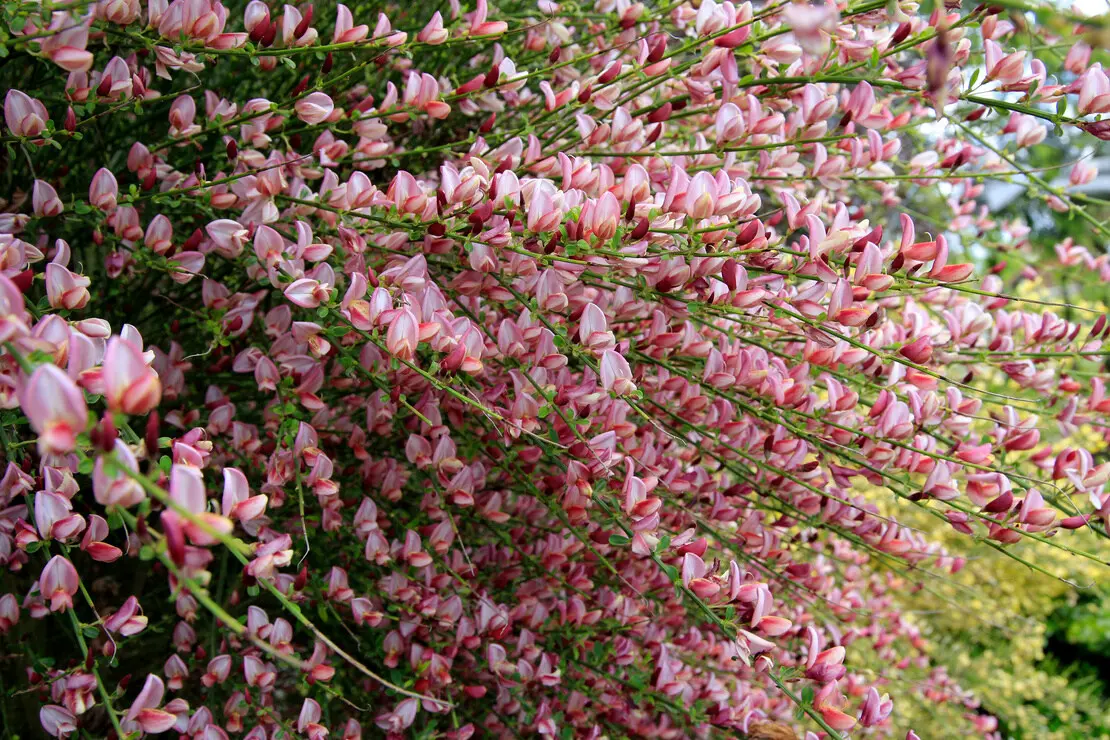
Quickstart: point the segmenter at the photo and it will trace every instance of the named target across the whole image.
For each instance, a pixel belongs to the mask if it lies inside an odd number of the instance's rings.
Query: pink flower
[[[1094,114],[1110,112],[1110,79],[1100,65],[1096,63],[1085,72],[1082,78],[1082,83],[1078,100],[1078,110],[1081,115]]]
[[[39,435],[39,448],[46,454],[61,454],[71,451],[76,447],[76,436],[85,430],[88,420],[88,414],[83,393],[64,371],[49,363],[37,367],[21,392],[20,403],[33,428]]]
[[[75,536],[85,529],[86,525],[83,517],[72,512],[72,506],[67,498],[57,493],[48,491],[40,491],[35,494],[34,503],[34,511],[36,526],[42,538],[63,541]]]
[[[36,179],[33,188],[33,212],[38,216],[52,217],[62,214],[64,206],[55,189],[46,182]]]
[[[10,89],[5,96],[4,109],[4,117],[6,125],[13,135],[23,137],[35,137],[43,132],[50,117],[42,103],[38,100],[30,97],[20,90]]]
[[[263,495],[251,496],[247,480],[240,470],[228,467],[223,469],[224,485],[222,503],[222,511],[224,516],[233,519],[246,522],[256,519],[264,514],[268,501],[267,496]]]
[[[79,585],[79,578],[76,570],[71,562],[61,555],[56,555],[45,566],[39,578],[39,591],[44,599],[49,602],[50,610],[56,612],[73,607],[73,596],[77,593]]]
[[[82,308],[87,304],[91,297],[88,290],[91,281],[86,277],[73,273],[61,264],[49,263],[45,271],[47,294],[51,307],[73,310]]]
[[[125,637],[137,634],[147,627],[148,618],[142,614],[140,604],[134,596],[130,596],[118,610],[104,621],[104,628]]]
[[[105,168],[101,168],[95,174],[90,184],[89,197],[90,204],[103,211],[109,212],[115,210],[117,204],[118,188],[116,179],[112,172]]]
[[[534,187],[528,207],[527,216],[527,225],[529,230],[536,233],[552,231],[558,227],[563,218],[563,212],[553,184],[548,181],[539,181]]]
[[[109,342],[104,356],[103,367],[104,392],[109,408],[130,415],[139,415],[144,414],[155,408],[161,400],[162,387],[157,373],[148,366],[140,348],[131,342],[120,337],[113,337]]]
[[[98,457],[93,470],[93,488],[96,501],[103,506],[120,506],[126,508],[137,505],[144,500],[145,494],[140,484],[125,471],[138,474],[138,464],[133,451],[118,438],[115,442],[113,465],[109,474],[104,454]]]
[[[333,100],[326,94],[321,92],[314,92],[296,102],[294,108],[300,120],[310,125],[322,123],[332,115],[334,108]]]
[[[607,320],[604,313],[597,305],[590,303],[584,308],[579,329],[579,336],[581,343],[596,353],[611,349],[615,344],[614,334],[608,330]]]
[[[628,395],[636,390],[636,386],[632,379],[632,372],[626,359],[614,350],[605,350],[602,354],[600,365],[600,376],[602,385],[607,391],[611,391],[620,396]]]
[[[177,723],[177,716],[158,707],[162,704],[165,687],[162,679],[153,674],[148,674],[142,690],[131,705],[126,717],[127,722],[136,723],[143,732],[154,734],[168,731]]]
[[[790,3],[782,10],[786,27],[793,31],[794,37],[805,51],[811,54],[821,54],[828,48],[830,36],[837,30],[838,16],[834,6],[826,5],[813,5],[806,3]]]
[[[169,491],[170,498],[189,515],[181,515],[171,509],[162,513],[162,521],[172,528],[176,527],[196,545],[205,546],[216,544],[220,541],[218,535],[229,533],[233,527],[232,522],[226,517],[207,511],[207,495],[201,471],[194,466],[182,464],[174,464],[171,469]]]
[[[428,201],[427,196],[414,177],[406,171],[399,171],[390,184],[388,193],[392,198],[397,208],[401,213],[416,214],[424,214]]]
[[[419,323],[413,311],[407,307],[398,312],[390,324],[387,332],[386,343],[387,348],[391,354],[402,360],[411,361],[415,358],[415,352],[419,338]]]
[[[109,535],[109,528],[105,519],[98,515],[94,514],[89,516],[89,522],[81,543],[81,549],[87,553],[93,560],[110,564],[124,555],[120,549],[103,541]]]
[[[354,43],[365,39],[369,32],[369,26],[362,24],[355,26],[350,9],[345,4],[339,3],[337,7],[336,21],[333,36],[333,43]]]
[[[51,704],[41,707],[39,714],[40,722],[45,732],[53,737],[66,739],[73,733],[77,731],[77,720],[73,713],[64,707]]]
[[[417,39],[419,42],[431,45],[438,45],[444,43],[448,37],[448,32],[443,25],[443,20],[440,12],[436,11],[426,25],[417,35]]]
[[[285,297],[295,305],[304,308],[315,308],[330,298],[330,292],[328,287],[313,279],[307,278],[301,278],[289,285],[284,292]]]
[[[488,9],[488,5],[486,0],[478,0],[476,9],[471,15],[469,32],[470,30],[471,35],[480,36],[501,35],[508,29],[508,24],[503,21],[487,21]]]
[[[986,40],[984,44],[985,56],[985,64],[988,78],[997,80],[1007,85],[1017,83],[1021,79],[1024,69],[1024,61],[1026,54],[1024,50],[1008,54],[1003,53],[998,43],[992,40]]]
[[[1075,163],[1069,175],[1069,183],[1073,186],[1080,186],[1089,184],[1095,180],[1099,173],[1098,167],[1089,161],[1083,160]]]

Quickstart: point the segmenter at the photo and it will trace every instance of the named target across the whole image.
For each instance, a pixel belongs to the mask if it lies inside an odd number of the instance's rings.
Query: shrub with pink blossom
[[[0,630],[3,721],[19,736],[136,738],[161,733],[193,740],[390,737],[917,738],[899,711],[899,695],[957,708],[951,736],[1002,737],[998,720],[933,648],[903,597],[938,583],[975,592],[959,573],[972,546],[1051,576],[1043,551],[1106,567],[1110,423],[1104,339],[1110,332],[1096,285],[1110,279],[1110,202],[1091,193],[1100,141],[1110,139],[1107,18],[1015,0],[974,7],[909,0],[566,2],[289,4],[208,0],[20,0],[2,5],[0,76],[4,89],[0,254]],[[989,184],[1016,186],[1017,206],[988,206]]]

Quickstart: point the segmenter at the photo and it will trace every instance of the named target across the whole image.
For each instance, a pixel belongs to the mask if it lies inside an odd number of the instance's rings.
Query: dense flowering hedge
[[[904,591],[953,586],[940,608],[957,610],[977,581],[960,579],[962,539],[1049,575],[1041,551],[1104,566],[1110,465],[1099,458],[1110,410],[1101,358],[1108,325],[1099,311],[1068,304],[1051,289],[1087,274],[1110,279],[1107,256],[1065,239],[1051,265],[1030,237],[1036,208],[1065,215],[1105,245],[1104,202],[1079,190],[1098,175],[1085,154],[1110,134],[1110,80],[1098,60],[1107,22],[1008,0],[993,5],[926,7],[907,0],[839,2],[502,3],[273,5],[202,0],[41,1],[3,5],[4,213],[0,215],[0,497],[4,719],[11,732],[59,737],[318,738],[399,737],[914,737],[891,694],[946,707],[951,735],[998,735],[999,721],[942,665],[905,605]],[[1019,182],[1030,215],[999,219],[977,200],[999,178]],[[1062,181],[1030,158],[1049,141],[1067,151]],[[1050,282],[1044,298],[1017,296],[1012,285],[1039,275]]]

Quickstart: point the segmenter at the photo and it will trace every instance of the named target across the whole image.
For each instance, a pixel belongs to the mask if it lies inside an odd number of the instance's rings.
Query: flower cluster
[[[1107,428],[1106,317],[1059,300],[1015,296],[1020,281],[1110,278],[1110,259],[1066,238],[1055,246],[1055,264],[1037,252],[1033,211],[1064,214],[1105,243],[1104,202],[1083,192],[1099,173],[1083,153],[1110,136],[1110,81],[1097,56],[1102,21],[1017,3],[923,12],[913,0],[797,2],[516,2],[424,9],[374,3],[285,5],[194,0],[78,0],[5,5],[4,212],[0,214],[0,565],[0,629],[27,662],[4,673],[9,719],[59,738],[173,733],[194,740],[406,736],[709,737],[716,731],[758,737],[916,736],[897,716],[899,691],[960,708],[968,733],[995,736],[999,722],[945,670],[896,594],[958,573],[966,559],[928,529],[899,523],[899,506],[1035,568],[1038,547],[1104,561],[1069,542],[1066,529],[1107,535],[1110,468],[1080,431]],[[985,187],[998,179],[1016,181],[1030,212],[1002,218],[984,205]],[[1073,163],[1058,183],[1039,155],[1055,146]],[[852,664],[861,644],[889,665],[881,674]]]

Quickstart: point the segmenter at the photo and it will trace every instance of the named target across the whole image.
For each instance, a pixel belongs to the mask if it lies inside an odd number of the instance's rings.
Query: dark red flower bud
[[[184,250],[189,251],[196,249],[204,239],[204,233],[198,226],[184,244]]]
[[[178,567],[182,567],[185,562],[185,542],[184,533],[176,514],[171,511],[162,511],[161,520],[163,532],[166,542],[167,552],[172,562]]]
[[[32,269],[28,268],[11,278],[13,283],[14,283],[21,293],[26,293],[30,288],[33,282],[34,273]]]
[[[67,108],[63,125],[66,131],[73,133],[76,128],[76,115],[73,108],[71,106]]]
[[[268,47],[275,41],[278,29],[278,24],[275,22],[270,22],[261,40],[261,46]]]
[[[650,223],[647,217],[641,217],[637,224],[629,234],[632,240],[638,240],[644,238],[648,233],[650,227]]]
[[[307,566],[303,566],[297,575],[294,581],[294,590],[299,591],[303,590],[307,584],[308,572]]]
[[[149,413],[144,432],[144,440],[148,459],[156,460],[159,448],[159,439],[160,417],[157,411],[154,410]]]
[[[305,74],[291,92],[291,95],[295,97],[298,96],[306,90],[310,81],[310,76]]]
[[[1010,510],[1014,501],[1013,492],[1007,491],[990,502],[984,507],[984,511],[991,513],[1002,513]]]
[[[490,88],[494,87],[498,84],[500,76],[499,64],[491,67],[491,68],[484,78],[483,83],[486,88]]]
[[[891,39],[891,46],[899,44],[907,38],[911,31],[911,24],[908,22],[902,22],[897,28]]]
[[[313,19],[314,9],[312,4],[309,4],[304,12],[302,19],[294,29],[294,38],[299,38],[305,34],[309,28]]]
[[[101,81],[98,86],[96,91],[98,96],[101,97],[107,96],[111,89],[112,83],[112,79],[110,74],[104,74]]]
[[[1059,523],[1062,528],[1072,530],[1081,528],[1088,524],[1088,517],[1083,515],[1074,516],[1061,519]]]
[[[482,123],[479,128],[479,132],[483,134],[487,133],[492,130],[495,124],[497,116],[496,117],[496,112],[492,112]]]
[[[493,211],[493,204],[489,201],[485,201],[475,209],[471,215],[473,217],[477,217],[479,223],[485,223],[492,217]]]
[[[256,24],[249,34],[250,41],[256,44],[260,44],[270,30],[271,23],[269,19],[264,18]]]
[[[722,271],[721,276],[722,280],[728,287],[730,291],[735,291],[739,285],[740,267],[736,260],[729,258],[722,267]]]
[[[580,92],[577,98],[577,102],[584,104],[588,102],[592,98],[592,94],[593,90],[592,85],[586,85]]]
[[[114,450],[118,432],[115,426],[113,418],[110,414],[106,414],[101,420],[93,429],[90,435],[91,439],[98,449],[105,453],[109,453]]]
[[[605,71],[600,75],[598,80],[602,85],[606,85],[615,80],[620,73],[622,68],[620,61],[615,61],[607,67]]]
[[[714,45],[721,48],[733,49],[743,44],[750,34],[747,27],[735,29],[714,39]]]
[[[736,237],[736,245],[741,247],[750,243],[759,236],[763,228],[762,222],[758,219],[753,219],[745,223],[740,229]]]
[[[651,123],[660,123],[669,119],[673,110],[673,105],[669,102],[667,102],[649,114],[647,120]]]
[[[334,60],[332,52],[327,52],[326,56],[321,69],[322,70],[322,74],[327,75],[333,69]]]
[[[485,79],[484,75],[479,74],[472,78],[470,80],[456,88],[455,93],[459,95],[464,95],[481,89]]]
[[[549,64],[554,64],[558,62],[560,58],[561,54],[561,46],[556,45],[552,50],[549,55],[548,60]]]
[[[1110,141],[1110,118],[1103,120],[1078,124],[1081,129],[1101,140]]]
[[[566,231],[568,240],[575,241],[579,238],[579,222],[576,220],[568,220],[566,223]]]

